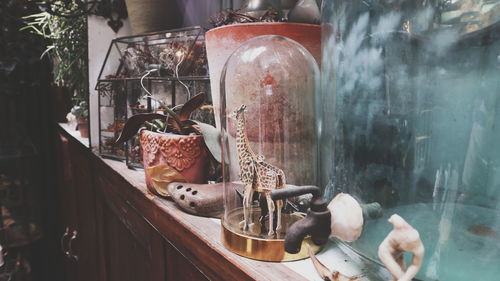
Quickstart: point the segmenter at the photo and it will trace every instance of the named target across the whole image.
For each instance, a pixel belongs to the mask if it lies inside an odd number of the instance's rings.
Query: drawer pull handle
[[[69,251],[64,247],[64,243],[66,239],[66,238],[69,234],[69,227],[66,227],[65,232],[61,237],[60,242],[61,248],[64,254],[68,257],[69,257]]]
[[[72,246],[73,239],[74,241],[77,237],[78,233],[75,229],[73,232],[73,234],[69,241],[68,246],[69,249],[68,250],[69,257],[75,259],[73,260],[78,261],[78,255],[74,255],[73,253]]]

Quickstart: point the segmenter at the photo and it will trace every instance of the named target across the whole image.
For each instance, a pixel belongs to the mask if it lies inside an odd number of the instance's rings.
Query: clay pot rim
[[[150,130],[145,130],[147,129],[143,130],[142,129],[141,134],[143,131],[149,133],[147,134],[152,134],[154,135],[170,137],[174,138],[174,137],[178,138],[187,137],[202,137],[203,139],[203,135],[198,134],[190,135],[182,135],[168,132],[162,133],[155,132]]]
[[[313,27],[321,27],[321,25],[317,24],[296,23],[294,22],[253,22],[251,23],[242,23],[226,25],[213,28],[206,32],[206,35],[211,34],[216,31],[217,31],[228,28],[246,27],[251,26],[251,27],[258,26],[292,26]]]

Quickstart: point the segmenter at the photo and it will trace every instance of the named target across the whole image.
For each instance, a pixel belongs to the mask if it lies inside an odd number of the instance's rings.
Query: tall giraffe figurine
[[[250,212],[254,192],[262,193],[266,198],[269,216],[269,227],[268,235],[274,235],[274,212],[277,211],[277,224],[276,229],[278,232],[281,228],[281,212],[283,205],[283,200],[276,200],[278,206],[277,210],[274,202],[271,198],[270,193],[272,190],[285,188],[285,175],[282,170],[265,162],[263,155],[256,155],[250,147],[245,126],[245,118],[244,114],[246,106],[242,105],[231,113],[231,117],[237,121],[236,127],[237,131],[236,136],[236,140],[238,159],[240,170],[239,176],[244,185],[243,208],[244,216],[243,229],[247,231],[252,220]]]

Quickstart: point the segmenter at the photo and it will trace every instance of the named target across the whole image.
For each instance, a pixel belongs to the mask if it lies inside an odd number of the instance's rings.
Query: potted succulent
[[[192,112],[204,104],[205,94],[199,94],[192,98],[182,106],[178,112],[167,107],[163,108],[168,114],[151,113],[137,114],[131,117],[126,123],[121,134],[116,142],[120,143],[130,139],[139,131],[139,136],[147,187],[154,194],[162,196],[169,196],[167,189],[168,184],[172,182],[184,182],[202,184],[207,183],[212,160],[220,161],[219,130],[210,125],[189,119]]]
[[[320,13],[315,0],[247,0],[239,10],[225,10],[211,18],[211,23],[216,27],[207,32],[205,37],[211,84],[211,90],[215,112],[218,114],[220,107],[220,83],[222,70],[229,56],[244,42],[255,37],[265,35],[278,35],[294,40],[306,48],[313,56],[319,65],[321,60],[321,28],[319,24]],[[238,95],[248,95],[245,93],[234,93]]]
[[[71,114],[74,115],[74,116],[77,121],[77,128],[76,128],[80,133],[81,137],[86,138],[90,137],[89,136],[89,121],[88,123],[89,112],[88,105],[86,101],[81,101],[79,104],[74,106],[71,110]]]

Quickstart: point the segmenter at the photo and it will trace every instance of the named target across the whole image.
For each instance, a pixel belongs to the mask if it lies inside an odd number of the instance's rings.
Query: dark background
[[[55,206],[54,161],[53,133],[54,127],[51,121],[51,106],[50,97],[51,86],[50,65],[48,59],[40,59],[40,55],[45,49],[46,42],[38,36],[18,30],[24,25],[21,17],[38,12],[38,7],[33,3],[23,0],[1,0],[0,5],[0,160],[2,155],[16,153],[32,153],[33,157],[29,161],[35,169],[33,173],[31,195],[37,199],[37,204],[24,206],[24,208],[34,208],[38,222],[44,234],[43,238],[28,247],[32,255],[32,267],[34,280],[61,280],[57,270],[58,264],[56,251],[58,242],[54,232],[55,226]],[[12,165],[18,165],[19,161],[3,159],[6,161],[12,161]],[[28,147],[33,149],[22,150]]]

